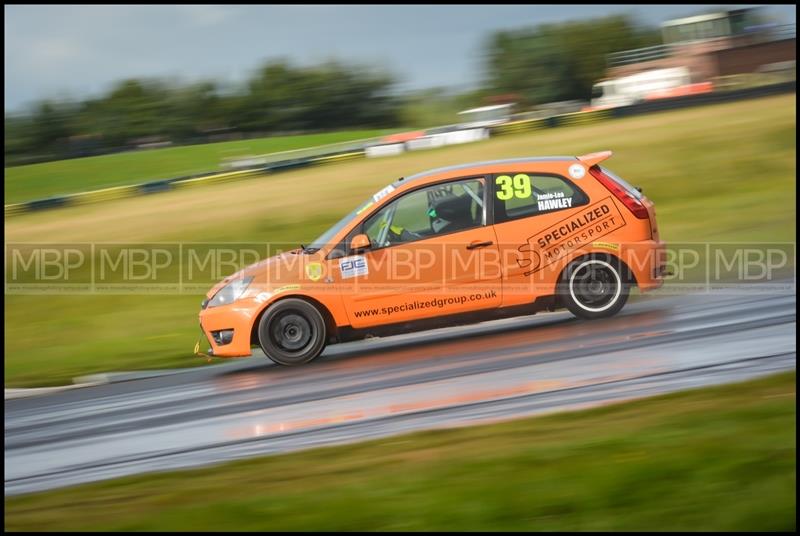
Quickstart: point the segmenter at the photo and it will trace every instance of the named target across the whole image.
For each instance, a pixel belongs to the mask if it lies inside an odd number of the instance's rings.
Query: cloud
[[[176,5],[172,6],[193,25],[199,27],[208,27],[215,26],[232,19],[236,17],[237,13],[235,8],[229,6],[215,5]]]
[[[63,62],[78,59],[84,52],[81,46],[76,42],[65,38],[53,37],[47,37],[30,44],[28,52],[30,60],[40,67],[47,67],[54,64],[59,64]]]
[[[213,77],[223,82],[241,81],[268,58],[285,57],[299,64],[313,63],[335,57],[340,60],[380,65],[395,72],[406,87],[451,86],[474,83],[480,77],[482,40],[493,30],[630,11],[630,6],[586,6],[576,11],[556,5],[480,5],[456,7],[443,5],[130,5],[13,5],[5,7],[5,106],[7,110],[66,91],[81,96],[100,93],[124,78],[174,76],[189,80]],[[665,5],[642,9],[642,19],[653,24],[685,12],[685,6]],[[789,18],[795,17],[795,6],[771,6]]]

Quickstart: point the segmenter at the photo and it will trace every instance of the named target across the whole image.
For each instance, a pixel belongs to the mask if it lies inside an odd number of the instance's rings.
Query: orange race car
[[[230,276],[212,288],[203,302],[199,323],[210,345],[209,354],[222,357],[250,356],[252,346],[259,345],[270,359],[285,366],[310,362],[322,352],[326,344],[399,331],[524,314],[565,307],[578,317],[589,319],[613,316],[624,306],[633,285],[644,291],[662,286],[665,270],[664,245],[659,238],[653,203],[634,188],[600,164],[612,155],[609,151],[577,157],[520,158],[446,167],[399,179],[371,197],[309,245],[267,258]]]

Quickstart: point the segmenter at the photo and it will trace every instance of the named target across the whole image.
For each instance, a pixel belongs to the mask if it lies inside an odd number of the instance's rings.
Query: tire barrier
[[[565,114],[558,116],[554,116],[556,120],[556,124],[553,126],[562,126],[581,125],[596,122],[611,117],[611,109],[605,109],[586,112],[574,112]]]
[[[348,151],[317,155],[276,162],[238,171],[210,172],[182,177],[152,181],[140,184],[120,186],[20,203],[4,205],[5,218],[18,216],[26,213],[71,206],[102,202],[140,195],[145,195],[206,184],[221,183],[251,177],[298,169],[314,165],[329,164],[390,152],[399,154],[405,150],[405,144],[400,143],[402,150],[384,151],[380,148],[388,145],[367,146]],[[625,117],[681,108],[796,92],[796,81],[727,91],[722,91],[654,100],[628,106],[585,112],[574,112],[550,117],[509,122],[489,128],[490,136],[507,135],[563,126],[581,125],[609,119]]]
[[[494,127],[491,130],[491,135],[501,135],[538,130],[548,128],[547,118],[541,118],[537,119],[530,119],[511,122]]]

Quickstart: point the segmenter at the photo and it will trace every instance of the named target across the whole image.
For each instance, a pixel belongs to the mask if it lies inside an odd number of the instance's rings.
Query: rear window
[[[608,169],[602,166],[598,166],[604,174],[611,178],[627,191],[627,193],[637,200],[642,200],[644,195],[626,181]]]
[[[499,223],[577,207],[588,203],[588,196],[573,183],[565,178],[557,175],[515,173],[500,173],[494,176],[494,184],[495,222]]]

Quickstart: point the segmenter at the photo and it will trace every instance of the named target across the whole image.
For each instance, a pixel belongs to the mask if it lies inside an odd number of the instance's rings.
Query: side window
[[[495,219],[496,223],[577,207],[588,203],[588,196],[573,183],[565,178],[554,175],[543,175],[520,173],[504,173],[493,176],[494,187]]]
[[[439,184],[411,192],[390,203],[368,219],[363,226],[363,232],[369,237],[374,249],[423,239],[434,236],[465,230],[485,224],[484,195],[484,180],[475,178]]]

